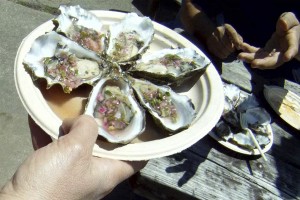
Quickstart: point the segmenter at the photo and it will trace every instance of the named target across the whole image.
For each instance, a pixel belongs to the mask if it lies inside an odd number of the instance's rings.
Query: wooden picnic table
[[[189,199],[271,199],[300,199],[300,131],[292,127],[280,118],[265,100],[262,92],[264,84],[277,84],[300,95],[300,86],[293,82],[286,80],[270,80],[266,79],[262,76],[256,75],[242,62],[234,60],[226,62],[213,61],[220,74],[223,81],[229,83],[237,85],[239,88],[246,92],[255,94],[262,103],[262,106],[271,114],[272,120],[271,125],[274,136],[274,142],[270,150],[265,154],[268,160],[266,163],[261,156],[251,156],[238,153],[221,145],[209,135],[206,136],[194,145],[180,153],[166,157],[159,158],[150,160],[145,168],[136,175],[133,180],[135,192],[149,199],[178,199],[182,200]]]

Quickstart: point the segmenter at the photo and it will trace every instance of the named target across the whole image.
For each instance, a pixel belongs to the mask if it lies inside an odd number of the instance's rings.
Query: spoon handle
[[[249,128],[245,128],[245,131],[246,129],[248,133],[249,132],[252,139],[260,153],[264,160],[267,161],[267,159],[261,148],[256,139],[253,133]]]

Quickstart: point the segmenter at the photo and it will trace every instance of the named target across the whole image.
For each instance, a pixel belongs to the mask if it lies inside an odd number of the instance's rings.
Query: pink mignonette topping
[[[98,109],[98,111],[101,115],[102,114],[106,113],[107,109],[106,107],[102,106]]]

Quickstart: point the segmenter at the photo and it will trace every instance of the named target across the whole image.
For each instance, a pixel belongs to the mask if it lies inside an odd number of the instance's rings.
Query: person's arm
[[[145,166],[146,162],[130,162],[101,158],[92,156],[93,147],[98,135],[98,127],[94,119],[88,116],[82,116],[76,119],[68,120],[64,121],[61,127],[62,132],[62,136],[47,145],[44,143],[36,143],[46,145],[36,151],[23,162],[12,178],[0,191],[0,199],[7,200],[14,200],[25,199],[38,200],[42,199],[47,200],[67,200],[82,199],[97,200],[103,197],[112,191],[114,187],[126,179]],[[38,140],[39,135],[43,132],[37,125],[30,121],[30,126],[34,140]]]
[[[179,12],[180,12],[180,18],[185,30],[189,33],[198,37],[200,40],[205,41],[212,33],[216,28],[216,26],[213,22],[200,7],[195,5],[192,1],[193,0],[183,0],[181,8]]]
[[[181,21],[185,30],[190,34],[197,38],[200,42],[206,46],[210,53],[219,58],[223,59],[227,57],[237,49],[239,49],[239,46],[242,42],[242,38],[231,25],[227,24],[223,24],[217,25],[210,19],[200,6],[194,4],[192,0],[184,0],[182,4],[181,8],[179,12]]]

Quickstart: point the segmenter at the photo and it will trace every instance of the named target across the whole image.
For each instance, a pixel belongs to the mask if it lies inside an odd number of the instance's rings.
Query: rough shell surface
[[[122,63],[126,63],[137,60],[149,47],[154,35],[154,28],[151,19],[147,17],[141,17],[134,13],[128,13],[124,19],[119,22],[114,24],[109,27],[108,36],[108,47],[106,52],[108,60],[115,62]]]
[[[135,91],[140,102],[147,110],[152,116],[157,125],[170,132],[176,132],[185,129],[189,127],[193,121],[196,115],[193,105],[190,98],[186,96],[175,93],[170,87],[164,86],[158,86],[150,82],[143,80],[135,79],[131,79],[131,83],[134,90]]]
[[[177,86],[181,85],[183,81],[198,73],[202,74],[210,63],[210,61],[204,57],[198,54],[195,50],[188,48],[184,48],[180,49],[165,49],[152,53],[145,55],[139,60],[137,61],[136,65],[132,67],[129,71],[133,76],[138,77],[144,78],[152,81],[158,84],[173,85]]]
[[[92,13],[87,11],[83,9],[79,6],[65,6],[63,5],[59,7],[61,14],[52,20],[55,25],[55,31],[64,35],[73,40],[77,42],[82,46],[89,49],[101,54],[105,51],[105,35],[102,29],[102,23],[99,18]]]
[[[76,43],[52,31],[37,38],[34,42],[30,50],[26,55],[24,59],[23,63],[26,69],[32,72],[35,78],[46,78],[49,88],[54,84],[60,84],[63,88],[65,92],[69,93],[75,88],[85,83],[88,84],[93,84],[100,79],[102,74],[102,70],[103,60],[98,57],[96,53],[88,50],[82,47]],[[45,60],[55,58],[58,64],[60,63],[62,58],[60,55],[67,57],[71,55],[75,57],[76,63],[76,73],[74,73],[79,82],[74,85],[68,80],[68,77],[62,77],[61,74],[54,77],[47,72],[47,65],[45,64]],[[55,69],[56,65],[52,66],[50,67]],[[69,71],[73,69],[70,68],[65,70]]]

